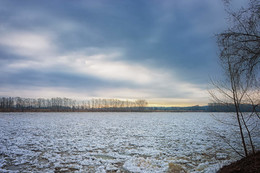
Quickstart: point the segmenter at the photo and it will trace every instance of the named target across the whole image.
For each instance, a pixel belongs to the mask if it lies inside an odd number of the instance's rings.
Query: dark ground
[[[257,155],[251,155],[242,159],[232,163],[229,165],[225,166],[218,171],[217,173],[260,173],[260,151],[259,151],[255,154]]]

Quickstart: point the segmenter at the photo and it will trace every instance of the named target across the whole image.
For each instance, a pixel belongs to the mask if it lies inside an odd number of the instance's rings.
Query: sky
[[[220,66],[218,62],[218,49],[215,35],[225,30],[227,26],[226,14],[222,0],[143,0],[88,0],[84,1],[78,0],[47,0],[43,1],[37,0],[1,0],[0,5],[0,96],[15,96],[35,98],[67,97],[77,99],[106,98],[131,99],[146,99],[150,106],[180,106],[205,105],[210,101],[208,91],[210,78],[221,75]]]

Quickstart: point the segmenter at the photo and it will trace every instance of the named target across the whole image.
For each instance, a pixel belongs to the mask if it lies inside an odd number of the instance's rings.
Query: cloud
[[[165,93],[164,96],[171,95],[169,96],[175,95],[175,97],[187,93],[192,96],[202,92],[203,89],[199,89],[196,85],[181,80],[181,75],[177,76],[177,74],[172,74],[172,72],[166,69],[163,69],[146,66],[145,64],[136,63],[124,61],[125,60],[119,57],[124,56],[123,52],[116,51],[112,53],[101,53],[88,56],[81,52],[71,54],[63,57],[64,65],[67,64],[77,72],[98,78],[106,80],[119,81],[128,83],[132,83],[136,84],[139,88],[146,88],[147,92],[151,88],[155,88],[149,94],[155,96],[157,92],[159,94]],[[98,50],[101,52],[103,50]],[[180,94],[175,94],[179,92]]]
[[[102,80],[115,81],[120,82],[126,84],[120,87],[103,89],[103,88],[96,89],[94,93],[98,96],[102,97],[135,98],[145,98],[147,99],[164,97],[165,98],[179,98],[179,99],[183,97],[193,99],[200,99],[205,101],[207,97],[207,92],[205,92],[206,86],[200,85],[195,85],[186,81],[182,81],[181,76],[174,75],[169,71],[165,69],[152,68],[143,64],[136,64],[123,61],[120,57],[125,55],[123,53],[117,52],[105,54],[97,54],[86,56],[81,52],[66,56],[66,60],[69,61],[74,60],[74,64],[70,64],[72,68],[73,68],[80,73],[84,74],[98,78]]]
[[[26,77],[24,80],[20,79],[18,85],[28,85],[30,89],[34,85],[37,89],[44,85],[46,88],[57,87],[62,87],[71,90],[73,85],[69,84],[76,79],[77,84],[83,84],[83,87],[73,86],[80,91],[74,91],[75,93],[79,93],[83,91],[85,95],[90,95],[85,93],[90,91],[92,96],[114,98],[112,97],[123,98],[144,98],[149,99],[159,97],[173,97],[177,98],[184,97],[192,97],[201,93],[201,90],[186,82],[184,82],[174,76],[168,71],[164,69],[151,68],[143,64],[124,61],[121,57],[124,56],[124,52],[119,49],[107,49],[103,50],[99,48],[91,48],[76,52],[72,52],[68,54],[61,54],[52,50],[58,50],[55,46],[49,47],[49,45],[55,45],[51,42],[51,38],[32,34],[28,34],[27,38],[25,33],[20,36],[20,42],[9,43],[7,37],[0,43],[15,50],[15,54],[28,57],[28,59],[20,62],[13,62],[8,65],[9,69],[16,70]],[[102,81],[113,81],[114,85],[100,87],[98,82],[95,87],[90,87],[83,81],[95,82],[90,78]],[[36,52],[48,51],[48,56],[42,60],[41,59],[43,55]],[[30,41],[39,41],[39,45],[32,45]],[[46,92],[54,93],[53,89],[47,89]],[[24,69],[29,70],[28,73],[21,73]],[[85,76],[88,78],[77,78],[77,76]],[[11,34],[11,39],[17,34]],[[69,77],[72,72],[75,76]],[[57,72],[61,73],[55,78]],[[5,80],[6,82],[10,84],[10,80]],[[121,82],[121,86],[115,86]],[[19,50],[26,50],[26,54],[22,51]],[[58,86],[54,81],[59,82]],[[29,93],[33,95],[38,95],[33,93]],[[51,59],[55,56],[55,60]],[[44,73],[47,69],[48,73]],[[63,82],[67,77],[67,81]],[[84,85],[86,86],[84,90]]]
[[[143,1],[117,1],[113,4],[102,1],[97,2],[87,1],[81,1],[74,3],[67,1],[56,1],[40,2],[0,1],[0,17],[1,21],[0,34],[0,73],[1,84],[18,88],[22,86],[30,88],[39,88],[43,86],[50,89],[45,90],[52,93],[59,88],[66,88],[68,92],[77,94],[82,93],[89,96],[104,97],[140,97],[152,100],[156,99],[162,102],[164,97],[165,102],[170,103],[170,99],[186,103],[201,100],[207,100],[207,95],[205,89],[208,82],[208,76],[218,73],[217,60],[217,51],[213,34],[225,27],[223,16],[223,9],[220,2],[202,0],[196,1],[173,1],[167,0],[159,3],[155,1]]]
[[[9,86],[8,88],[6,87],[0,87],[0,96],[12,97],[16,97],[35,98],[48,98],[61,97],[65,97],[75,99],[89,99],[93,97],[90,95],[88,95],[88,92],[81,92],[83,91],[78,92],[69,88],[65,87],[56,87],[46,86],[42,87],[38,86],[39,87],[33,86],[28,86],[24,87],[18,86]]]
[[[11,53],[11,51],[22,56],[33,57],[40,57],[47,56],[54,51],[53,49],[54,47],[51,40],[50,41],[50,36],[44,33],[38,33],[24,32],[15,31],[11,32],[7,32],[1,33],[0,45],[4,46],[9,47],[10,51]]]
[[[85,57],[85,65],[86,66],[81,69],[88,74],[101,78],[113,80],[117,80],[133,82],[139,84],[146,84],[150,83],[153,79],[153,77],[159,77],[159,74],[156,74],[153,70],[146,68],[142,65],[124,62],[120,60],[114,60],[108,59],[112,55],[107,55],[101,54],[103,55],[97,55],[89,57]]]

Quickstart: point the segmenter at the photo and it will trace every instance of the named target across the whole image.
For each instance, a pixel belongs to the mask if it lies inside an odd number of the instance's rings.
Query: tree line
[[[74,99],[58,97],[49,99],[41,98],[32,98],[10,97],[0,97],[0,112],[21,112],[25,111],[46,112],[52,111],[57,112],[90,111],[138,111],[161,112],[235,112],[235,105],[231,103],[227,104],[219,103],[210,103],[206,106],[201,106],[177,107],[147,107],[149,103],[145,100],[132,100],[106,99],[94,99],[79,101]],[[246,112],[250,112],[254,110],[260,111],[260,108],[250,104],[241,104],[240,107],[241,111]]]
[[[220,103],[208,103],[207,110],[209,112],[236,112],[236,105],[232,103],[224,103],[218,102]],[[240,107],[240,111],[243,112],[252,112],[256,111],[258,112],[260,111],[260,107],[258,105],[248,104],[241,104],[239,105]]]
[[[48,99],[42,98],[31,98],[11,97],[0,97],[0,111],[4,112],[17,111],[54,111],[62,111],[60,112],[67,111],[105,111],[144,111],[144,109],[149,103],[145,100],[134,100],[128,101],[130,100],[108,99],[94,99],[79,101],[74,99],[57,97]]]

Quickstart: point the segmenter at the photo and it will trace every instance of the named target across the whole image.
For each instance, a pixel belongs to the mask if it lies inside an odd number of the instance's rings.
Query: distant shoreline
[[[235,112],[236,110],[234,104],[230,103],[229,104],[215,103],[208,103],[208,105],[200,106],[198,105],[181,107],[171,106],[163,107],[165,106],[150,106],[146,100],[138,99],[140,100],[130,100],[108,99],[95,99],[79,101],[68,98],[63,98],[59,97],[47,99],[41,98],[33,99],[29,98],[13,97],[0,97],[0,112]],[[260,108],[253,105],[247,104],[240,104],[240,111],[245,112],[252,112],[260,109]]]
[[[150,110],[138,111],[139,110],[133,111],[122,111],[124,110],[119,111],[113,110],[115,111],[96,110],[82,110],[68,111],[64,111],[46,110],[22,110],[24,111],[18,110],[9,110],[11,111],[5,110],[0,110],[0,113],[27,113],[27,112],[31,113],[35,112],[46,113],[52,113],[50,112],[57,113],[63,113],[67,112],[71,113],[75,112],[76,113],[83,112],[87,113],[98,112],[108,112],[106,113],[112,112],[110,113],[117,112],[123,112],[121,113],[127,112],[132,113],[130,112],[137,113],[141,113],[164,112],[182,113],[191,112],[211,113],[224,113],[226,112],[224,111],[207,111],[193,110],[188,111],[190,110],[152,110],[154,111]],[[226,113],[234,113],[231,111],[227,112]]]

